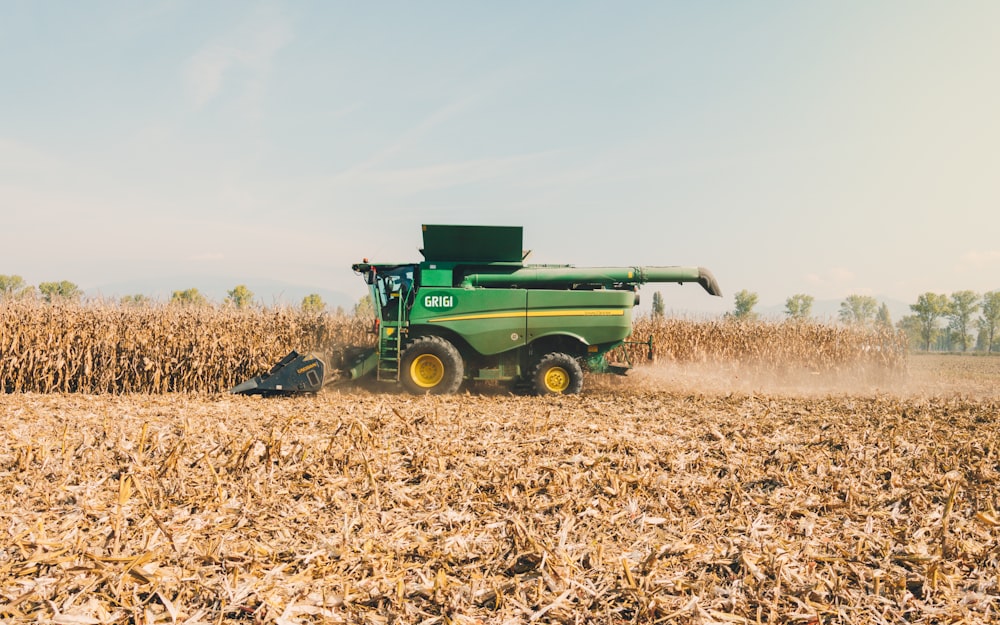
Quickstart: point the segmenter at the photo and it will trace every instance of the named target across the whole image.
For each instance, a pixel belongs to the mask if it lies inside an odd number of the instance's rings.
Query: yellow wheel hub
[[[547,370],[544,375],[544,383],[547,390],[554,393],[563,393],[570,385],[570,376],[568,372],[561,367],[556,366]]]
[[[409,370],[412,381],[419,386],[423,388],[432,388],[439,384],[443,379],[445,374],[445,368],[443,363],[440,358],[432,354],[423,354],[416,357],[411,364]]]

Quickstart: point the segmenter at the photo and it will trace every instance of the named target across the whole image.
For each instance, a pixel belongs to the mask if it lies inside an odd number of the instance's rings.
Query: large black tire
[[[530,378],[534,392],[538,395],[561,394],[575,394],[581,392],[583,380],[583,371],[578,361],[569,354],[555,352],[544,355],[532,370]]]
[[[456,392],[463,381],[464,371],[463,359],[455,346],[443,338],[434,336],[416,338],[405,350],[400,363],[400,378],[407,391],[413,394],[448,394]]]

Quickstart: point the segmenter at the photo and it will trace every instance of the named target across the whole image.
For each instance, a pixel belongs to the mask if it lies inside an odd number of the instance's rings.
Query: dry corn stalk
[[[223,307],[183,307],[160,305],[133,307],[102,304],[79,305],[67,304],[50,305],[27,301],[0,302],[0,392],[75,392],[98,393],[215,391],[228,388],[265,370],[290,351],[330,350],[337,345],[356,345],[370,343],[366,322],[342,316],[310,314],[287,308],[259,309],[239,309]]]
[[[28,301],[0,302],[0,390],[7,392],[77,392],[96,393],[216,391],[230,387],[264,371],[291,350],[328,352],[339,346],[371,344],[367,321],[341,316],[311,314],[288,308],[246,309],[206,306],[201,307],[46,304]],[[639,319],[632,337],[643,340],[652,335],[658,358],[676,362],[706,362],[728,364],[746,371],[782,373],[790,370],[891,376],[906,368],[906,343],[900,333],[814,323],[780,323]],[[645,347],[631,346],[619,350],[612,358],[642,361]]]
[[[656,360],[680,363],[728,365],[745,372],[764,374],[780,374],[790,372],[809,372],[823,374],[862,374],[874,377],[896,375],[906,370],[908,342],[902,333],[891,329],[793,321],[778,323],[764,321],[659,319],[642,318],[635,322],[632,339],[643,342],[652,336]],[[646,357],[646,346],[630,345],[616,351],[612,357],[641,363]]]

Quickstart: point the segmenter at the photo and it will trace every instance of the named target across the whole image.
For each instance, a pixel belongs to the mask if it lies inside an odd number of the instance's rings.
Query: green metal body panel
[[[511,289],[458,289],[422,288],[417,291],[408,319],[409,331],[421,334],[440,334],[443,329],[462,337],[478,354],[493,355],[521,347],[541,338],[556,335],[573,337],[583,345],[597,345],[623,341],[631,332],[632,309],[635,295],[630,291],[567,291]]]
[[[444,269],[432,268],[429,267],[430,263],[424,263],[419,270],[421,283],[423,287],[452,287],[452,282],[453,272],[451,268]]]
[[[585,345],[599,345],[621,341],[631,335],[632,310],[635,298],[633,291],[583,291],[529,290],[526,309],[527,321],[527,337],[529,342],[551,335],[567,335],[575,338]]]
[[[460,336],[479,354],[493,355],[526,345],[527,316],[526,318],[528,292],[523,289],[464,289],[427,287],[418,289],[409,317],[411,332],[419,325],[421,333],[440,333],[441,329],[453,331]]]
[[[370,348],[356,355],[353,361],[347,364],[347,370],[349,375],[349,379],[354,380],[364,377],[376,371],[379,354],[377,348]]]

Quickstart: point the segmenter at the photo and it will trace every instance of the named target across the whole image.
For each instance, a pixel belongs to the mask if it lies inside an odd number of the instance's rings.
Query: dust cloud
[[[822,372],[799,368],[774,366],[765,371],[736,363],[688,363],[662,362],[637,366],[624,377],[610,376],[592,376],[588,383],[589,388],[660,390],[674,392],[716,394],[732,393],[778,395],[794,397],[813,397],[831,395],[889,396],[908,397],[955,395],[984,399],[1000,398],[1000,358],[954,355],[917,355],[909,358],[904,370],[868,370],[861,368]]]

